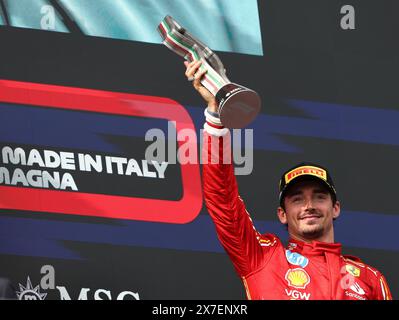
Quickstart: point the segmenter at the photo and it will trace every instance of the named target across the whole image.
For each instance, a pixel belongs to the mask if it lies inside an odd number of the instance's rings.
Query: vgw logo
[[[43,300],[47,297],[48,293],[41,292],[40,290],[58,290],[59,298],[61,300],[73,300],[65,286],[55,286],[55,268],[51,265],[45,265],[41,267],[40,273],[43,275],[40,282],[40,285],[33,286],[29,276],[28,275],[26,285],[19,284],[19,291],[15,291],[19,300]],[[114,296],[110,290],[104,289],[99,289],[93,290],[90,288],[81,288],[77,300],[112,300]],[[116,295],[116,300],[140,300],[139,293],[130,291],[123,291]]]

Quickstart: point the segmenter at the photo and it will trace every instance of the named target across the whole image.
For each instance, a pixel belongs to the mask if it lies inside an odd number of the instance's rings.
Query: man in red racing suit
[[[194,78],[194,86],[208,103],[208,108],[205,112],[206,122],[204,126],[203,167],[204,194],[207,208],[215,224],[219,239],[231,259],[238,274],[243,282],[248,299],[256,299],[347,300],[391,300],[392,297],[384,276],[377,270],[365,264],[357,257],[341,255],[341,244],[334,242],[332,221],[339,216],[340,208],[331,179],[325,169],[319,166],[306,163],[298,165],[284,174],[280,183],[280,205],[278,215],[281,222],[287,225],[290,239],[286,248],[277,236],[268,233],[262,234],[256,231],[243,201],[239,195],[233,166],[230,160],[230,131],[223,127],[218,118],[213,99],[201,86],[199,80],[206,71],[198,71],[200,62],[186,63],[186,76],[190,79]]]

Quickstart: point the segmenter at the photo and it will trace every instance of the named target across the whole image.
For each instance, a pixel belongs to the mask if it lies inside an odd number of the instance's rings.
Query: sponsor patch
[[[291,300],[309,300],[311,295],[310,293],[302,292],[301,292],[297,290],[293,290],[285,288],[285,292],[290,299]]]
[[[327,181],[327,172],[324,170],[318,167],[312,166],[303,166],[298,168],[297,168],[289,172],[285,175],[285,184],[287,184],[293,179],[298,176],[305,175],[312,175],[321,178],[326,181]]]
[[[356,277],[359,277],[360,275],[360,269],[357,267],[350,264],[346,264],[345,268],[347,272]]]
[[[365,292],[361,286],[356,282],[354,284],[350,286],[350,289],[356,293],[360,295],[364,295],[365,293]]]
[[[307,273],[306,271],[301,268],[298,268],[294,269],[289,269],[286,274],[285,277],[290,287],[294,287],[300,289],[305,289],[306,287],[310,282],[310,277]]]
[[[348,297],[355,298],[353,299],[360,300],[367,300],[366,298],[359,295],[351,292],[345,291],[345,295]]]
[[[290,250],[286,250],[286,255],[287,261],[291,264],[300,266],[303,268],[304,268],[308,265],[309,261],[309,259],[300,254],[295,252],[291,252]]]

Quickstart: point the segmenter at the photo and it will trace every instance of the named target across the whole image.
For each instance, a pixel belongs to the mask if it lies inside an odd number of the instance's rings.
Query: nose
[[[313,202],[311,198],[307,199],[306,198],[305,205],[305,210],[308,210],[309,211],[314,209]]]

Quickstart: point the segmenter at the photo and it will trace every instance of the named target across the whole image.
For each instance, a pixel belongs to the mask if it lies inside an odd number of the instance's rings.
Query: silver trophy
[[[226,75],[226,71],[220,59],[210,48],[194,37],[186,30],[177,23],[171,16],[167,15],[161,22],[157,28],[163,40],[163,44],[189,62],[200,60],[202,61],[201,69],[206,68],[208,71],[201,80],[202,85],[210,91],[215,97],[218,104],[218,111],[222,124],[228,128],[242,128],[247,126],[257,115],[260,110],[261,104],[260,97],[255,91],[238,84],[230,82]]]

